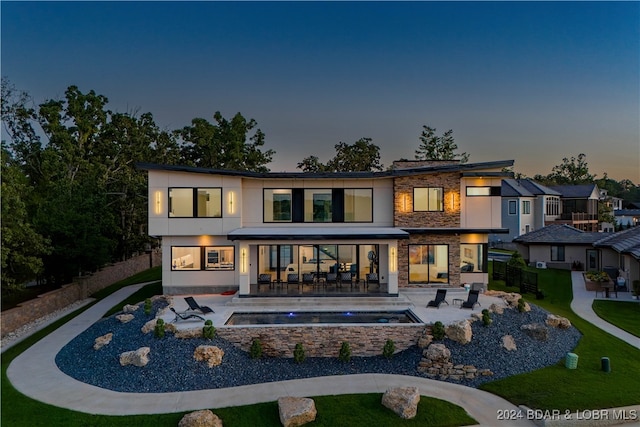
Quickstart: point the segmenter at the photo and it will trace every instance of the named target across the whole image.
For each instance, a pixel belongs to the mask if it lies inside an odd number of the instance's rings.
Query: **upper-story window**
[[[316,222],[320,223],[327,222],[373,222],[373,190],[369,188],[359,189],[344,189],[340,188],[328,189],[308,189],[297,188],[293,189],[264,189],[263,218],[264,222]]]
[[[466,186],[466,195],[471,197],[478,196],[501,196],[501,186]]]
[[[169,188],[169,217],[199,217],[218,218],[222,217],[222,188]]]
[[[517,209],[518,205],[516,200],[509,200],[508,203],[508,214],[511,215],[516,215],[517,213]]]
[[[560,201],[559,197],[547,197],[546,200],[546,214],[549,215],[556,216],[560,214],[559,209],[560,205]]]
[[[264,222],[292,222],[292,189],[264,189]]]
[[[304,222],[332,222],[332,189],[304,189]]]
[[[522,213],[524,214],[528,214],[532,213],[530,211],[531,202],[526,200],[523,200],[522,203]]]
[[[443,211],[443,205],[444,191],[442,187],[414,187],[413,204],[414,211]]]

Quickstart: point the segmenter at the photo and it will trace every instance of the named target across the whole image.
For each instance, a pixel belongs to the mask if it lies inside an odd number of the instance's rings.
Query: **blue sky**
[[[413,158],[423,124],[435,127],[439,134],[452,128],[460,151],[471,153],[470,161],[515,159],[515,170],[527,175],[548,174],[563,158],[585,153],[591,173],[640,182],[640,2],[555,2],[417,2],[397,3],[375,2],[229,2],[1,2],[1,72],[19,89],[27,90],[37,102],[62,97],[68,85],[77,85],[83,92],[93,90],[108,97],[110,110],[151,112],[159,126],[168,129],[182,128],[197,116],[211,119],[217,109],[227,118],[238,112],[255,120],[266,135],[266,147],[276,150],[271,171],[296,170],[297,163],[311,154],[325,161],[334,156],[334,145],[341,141],[351,144],[361,137],[370,137],[380,148],[384,166],[399,158]]]

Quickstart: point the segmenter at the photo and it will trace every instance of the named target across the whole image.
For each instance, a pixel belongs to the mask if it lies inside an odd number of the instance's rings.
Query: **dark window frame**
[[[219,219],[224,217],[223,200],[224,192],[222,187],[207,187],[201,186],[199,187],[168,187],[167,195],[168,197],[168,210],[167,214],[168,218],[186,218],[201,219],[205,218],[214,219]],[[220,216],[198,216],[198,190],[220,190]],[[172,202],[171,191],[175,189],[192,190],[192,216],[171,216],[172,206]]]
[[[444,187],[440,186],[432,186],[428,187],[413,187],[413,197],[412,201],[413,207],[412,205],[413,212],[444,212],[444,207],[445,191]],[[427,189],[427,209],[425,210],[422,209],[416,210],[416,202],[415,204],[416,196],[416,189]],[[436,189],[441,190],[440,209],[431,209],[429,201],[430,200],[429,195],[429,190]]]

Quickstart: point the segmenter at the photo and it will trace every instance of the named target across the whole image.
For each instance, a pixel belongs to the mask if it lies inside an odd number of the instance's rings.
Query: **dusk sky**
[[[585,153],[591,174],[640,182],[640,2],[583,2],[468,2],[332,2],[326,3],[254,2],[1,2],[1,71],[17,88],[28,91],[37,103],[62,98],[67,87],[75,84],[83,93],[92,90],[109,98],[108,109],[121,112],[151,112],[160,128],[171,130],[188,125],[195,116],[211,119],[217,109],[229,119],[237,112],[255,120],[266,135],[265,149],[276,150],[271,171],[296,171],[296,164],[311,154],[326,162],[335,155],[334,145],[341,141],[351,144],[361,137],[369,137],[379,146],[385,168],[396,158],[413,159],[423,124],[437,128],[438,135],[451,128],[460,152],[469,152],[471,162],[515,159],[515,170],[528,176],[548,173],[565,158]]]

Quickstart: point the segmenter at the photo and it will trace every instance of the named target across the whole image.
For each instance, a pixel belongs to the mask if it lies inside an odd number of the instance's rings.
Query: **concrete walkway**
[[[498,411],[510,410],[517,411],[524,410],[497,396],[480,390],[450,383],[417,377],[379,374],[367,374],[314,378],[259,384],[232,388],[169,393],[122,393],[103,389],[77,381],[61,372],[55,364],[55,357],[62,347],[102,317],[104,313],[145,285],[139,284],[122,289],[99,302],[38,342],[15,359],[7,370],[7,376],[17,390],[34,399],[57,406],[92,414],[123,415],[170,413],[208,408],[217,408],[273,401],[282,396],[311,396],[357,393],[383,392],[390,387],[401,386],[417,386],[422,395],[443,399],[462,407],[483,426],[500,426],[535,425],[525,418],[518,420],[498,420]],[[574,273],[573,278],[574,299],[571,306],[578,315],[639,348],[640,342],[637,338],[608,324],[597,317],[590,308],[594,297],[586,290],[580,273]],[[430,298],[425,293],[416,300]],[[228,299],[217,302],[227,304]]]
[[[640,338],[637,337],[603,320],[594,312],[592,308],[595,292],[587,290],[582,272],[573,271],[571,274],[572,280],[573,299],[571,303],[571,309],[579,316],[601,329],[639,349],[640,349]],[[638,301],[632,299],[630,292],[618,292],[618,298],[609,298],[609,300],[618,301]]]

